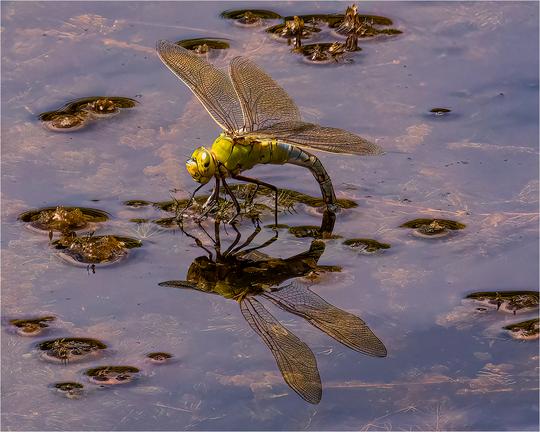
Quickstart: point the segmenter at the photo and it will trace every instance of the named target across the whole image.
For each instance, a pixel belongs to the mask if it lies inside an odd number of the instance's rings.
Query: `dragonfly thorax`
[[[189,173],[196,182],[203,184],[208,183],[212,177],[214,177],[216,170],[216,163],[215,158],[211,151],[203,147],[198,147],[193,153],[190,159],[186,163],[186,167]]]

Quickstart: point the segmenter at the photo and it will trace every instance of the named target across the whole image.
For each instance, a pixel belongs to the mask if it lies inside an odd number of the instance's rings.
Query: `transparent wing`
[[[263,138],[274,138],[286,143],[328,152],[353,154],[362,155],[376,155],[384,152],[380,147],[353,133],[340,129],[322,126],[315,124],[298,121],[285,121],[245,135]]]
[[[305,400],[316,405],[320,401],[322,394],[322,388],[319,374],[315,358],[309,347],[284,327],[253,297],[246,297],[240,304],[242,314],[251,327],[262,339],[270,349],[275,359],[284,379],[289,386]]]
[[[229,132],[239,131],[243,125],[243,119],[242,110],[235,90],[230,79],[225,72],[218,69],[188,50],[173,43],[161,40],[157,44],[156,48],[160,58],[166,66],[188,86],[197,97],[214,120],[221,128]]]
[[[229,68],[231,79],[238,96],[244,117],[244,131],[253,131],[266,128],[276,123],[301,120],[299,110],[288,94],[268,75],[258,66],[246,57],[236,57],[231,62]]]
[[[377,357],[385,357],[387,353],[385,346],[359,317],[344,311],[328,303],[306,287],[295,283],[291,283],[269,293],[262,294],[283,309],[302,317],[321,330],[339,342],[358,352]]]

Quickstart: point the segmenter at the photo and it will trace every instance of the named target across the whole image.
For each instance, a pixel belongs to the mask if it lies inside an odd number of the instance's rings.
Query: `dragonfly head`
[[[196,182],[203,184],[208,183],[215,173],[216,169],[216,163],[214,157],[210,151],[204,147],[198,147],[193,153],[190,158],[186,163],[186,167],[189,173]]]

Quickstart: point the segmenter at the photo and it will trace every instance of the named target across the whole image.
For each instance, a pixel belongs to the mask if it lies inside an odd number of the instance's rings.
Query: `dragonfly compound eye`
[[[214,176],[216,167],[213,157],[209,150],[203,147],[200,147],[194,151],[190,159],[186,163],[186,167],[193,179],[197,182],[204,184],[206,183]]]

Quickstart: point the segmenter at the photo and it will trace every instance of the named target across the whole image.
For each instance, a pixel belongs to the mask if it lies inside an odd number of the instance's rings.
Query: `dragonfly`
[[[382,149],[377,145],[353,133],[344,130],[302,121],[299,109],[286,91],[256,64],[248,58],[239,55],[231,60],[228,73],[217,68],[196,54],[169,41],[162,40],[157,42],[156,49],[161,60],[175,75],[189,87],[222,131],[210,148],[198,147],[186,162],[187,171],[200,186],[194,191],[184,211],[190,206],[197,191],[211,180],[215,180],[213,191],[203,206],[202,217],[206,216],[218,202],[221,184],[234,203],[235,213],[228,223],[233,222],[240,213],[240,205],[225,180],[229,178],[270,188],[275,194],[275,223],[277,226],[278,198],[278,187],[257,179],[245,176],[241,173],[261,164],[291,164],[309,169],[318,183],[326,209],[334,212],[339,210],[331,179],[320,160],[306,149],[337,153],[360,155],[376,155],[382,153]]]
[[[269,348],[286,383],[308,403],[318,404],[322,396],[322,385],[315,357],[310,348],[273,316],[259,299],[267,300],[283,310],[302,318],[337,341],[354,350],[370,356],[384,357],[388,354],[385,346],[362,319],[327,302],[304,284],[292,279],[328,269],[317,264],[325,249],[325,243],[320,240],[313,240],[308,250],[288,258],[275,258],[259,251],[275,241],[276,236],[257,247],[248,247],[260,230],[260,226],[239,246],[240,232],[236,230],[237,236],[225,252],[221,253],[221,243],[219,239],[219,222],[215,221],[215,255],[203,245],[201,240],[181,228],[184,233],[194,239],[198,245],[209,254],[195,258],[188,270],[186,280],[173,280],[161,282],[160,286],[192,289],[221,296],[238,302],[242,314],[249,325]]]

